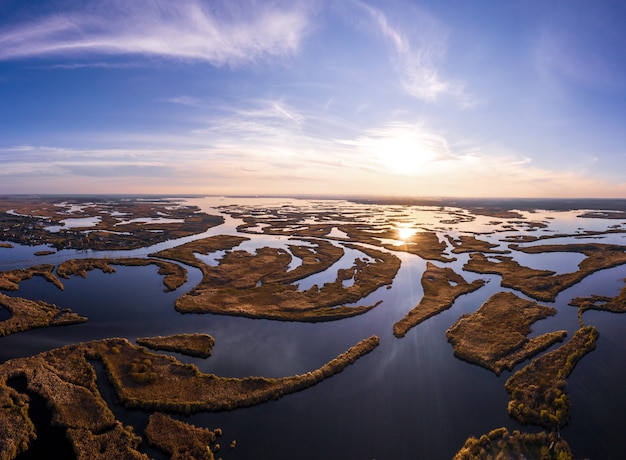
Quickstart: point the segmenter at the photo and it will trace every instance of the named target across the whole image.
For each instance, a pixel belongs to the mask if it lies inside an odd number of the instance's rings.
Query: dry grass
[[[501,285],[515,289],[535,299],[543,301],[554,301],[558,293],[575,284],[594,272],[626,263],[626,250],[625,246],[592,243],[588,244],[544,245],[522,248],[511,244],[510,248],[527,253],[570,252],[583,253],[586,257],[579,265],[579,270],[573,273],[561,274],[546,270],[538,270],[520,265],[510,257],[496,256],[497,262],[488,260],[483,254],[471,254],[470,259],[464,267],[465,270],[484,274],[489,273],[502,275]]]
[[[87,318],[78,315],[67,309],[61,310],[55,305],[46,303],[42,301],[32,301],[24,298],[12,297],[0,294],[0,307],[8,310],[11,314],[10,318],[0,322],[0,336],[4,336],[36,328],[52,326],[59,326],[86,322]]]
[[[528,301],[508,292],[501,292],[495,294],[482,305],[475,313],[463,315],[446,333],[449,342],[453,345],[455,356],[471,363],[477,364],[493,371],[498,375],[505,369],[511,370],[514,366],[565,338],[567,331],[557,331],[528,339],[527,335],[531,332],[531,325],[541,319],[556,314],[556,309]]]
[[[578,307],[581,313],[587,310],[595,310],[606,311],[616,313],[622,313],[626,312],[626,285],[617,296],[611,297],[595,295],[574,298],[570,303],[570,305]]]
[[[166,336],[162,336],[146,338],[139,338],[135,341],[140,345],[153,349],[177,352],[188,355],[204,358],[210,357],[215,341],[210,335],[197,333],[198,334],[181,334]]]
[[[18,392],[7,385],[8,380],[15,377],[22,377],[26,379],[28,391],[35,393],[45,399],[52,414],[52,423],[65,428],[78,459],[106,459],[111,458],[148,459],[136,450],[141,439],[133,434],[132,428],[122,426],[115,418],[98,391],[94,368],[87,362],[83,344],[60,348],[31,357],[11,360],[0,365],[0,458],[13,458],[13,453],[26,450],[30,440],[34,438],[32,423],[28,417],[27,408],[28,396]]]
[[[131,427],[122,425],[120,422],[116,422],[112,428],[102,433],[95,433],[89,430],[77,428],[71,428],[67,430],[67,436],[73,445],[77,460],[108,460],[113,459],[136,460],[149,460],[148,456],[142,453],[137,450],[142,440],[141,437],[137,436]]]
[[[200,459],[209,460],[213,460],[214,456],[210,446],[216,442],[216,434],[205,428],[199,428],[193,425],[185,423],[160,413],[155,413],[150,416],[148,425],[145,431],[149,443],[154,446],[170,455],[172,460]]]
[[[509,253],[512,251],[506,250],[497,250],[493,248],[498,247],[498,244],[490,243],[486,241],[477,239],[475,236],[467,235],[460,235],[455,238],[447,234],[448,241],[452,244],[454,248],[452,252],[456,254],[473,252],[477,252],[495,254],[500,254]]]
[[[472,437],[468,438],[465,444],[453,458],[455,460],[518,459],[556,460],[573,460],[573,456],[567,442],[559,437],[554,433],[520,433],[517,429],[511,433],[505,428],[500,428],[491,431],[489,434],[483,435],[479,438]]]
[[[281,378],[248,377],[244,378],[223,378],[210,374],[202,374],[196,366],[183,364],[172,357],[151,353],[142,348],[133,345],[124,339],[111,339],[86,343],[82,346],[91,358],[102,360],[118,396],[127,407],[138,408],[149,411],[172,411],[185,414],[190,412],[227,410],[259,404],[310,387],[339,372],[362,356],[373,350],[379,343],[379,338],[374,336],[359,343],[344,353],[318,369],[305,374]],[[146,367],[145,372],[156,374],[156,380],[139,381],[132,375],[138,363],[144,363]]]
[[[0,248],[4,248],[9,249],[14,247],[11,243],[1,242],[0,243]]]
[[[26,268],[0,272],[0,290],[11,291],[17,291],[19,288],[19,283],[25,280],[31,279],[34,276],[40,276],[52,283],[63,291],[64,287],[58,278],[53,273],[54,265],[46,264],[41,264]]]
[[[566,386],[566,379],[570,374],[579,360],[586,354],[595,349],[598,333],[594,327],[587,326],[579,329],[571,340],[558,348],[532,361],[529,365],[517,372],[506,382],[505,387],[510,397],[508,408],[509,414],[523,424],[531,423],[554,429],[565,425],[569,418],[569,412],[571,404],[565,392]]]
[[[165,276],[163,282],[166,287],[165,291],[172,291],[183,285],[187,279],[187,272],[185,268],[175,263],[160,260],[136,258],[118,258],[114,259],[104,258],[98,259],[90,258],[84,259],[74,259],[65,261],[58,266],[57,273],[60,277],[67,279],[72,275],[86,278],[87,272],[95,269],[99,269],[104,273],[114,273],[116,270],[111,265],[128,266],[140,266],[155,265],[159,267],[158,273]]]
[[[429,318],[451,307],[456,298],[464,294],[475,291],[484,285],[484,280],[476,280],[471,283],[467,283],[465,279],[450,268],[440,268],[429,262],[428,261],[426,269],[422,276],[421,282],[424,292],[424,296],[418,305],[408,312],[404,318],[394,324],[393,329],[395,336],[399,338],[404,336],[408,330]]]
[[[292,257],[286,251],[267,247],[258,249],[254,255],[244,251],[234,251],[225,255],[216,268],[196,261],[197,265],[202,267],[204,275],[202,281],[190,292],[176,300],[176,309],[182,312],[226,314],[230,315],[281,320],[313,322],[335,320],[364,313],[377,305],[348,307],[344,304],[354,303],[383,286],[391,284],[400,266],[400,260],[392,254],[361,246],[347,245],[347,247],[360,250],[374,261],[357,260],[351,269],[339,270],[335,281],[324,284],[321,288],[316,285],[305,291],[298,290],[298,286],[287,282],[293,278],[287,270]],[[345,287],[342,282],[354,279],[352,286]],[[287,280],[284,282],[269,282],[270,279]],[[327,263],[318,263],[318,270]]]
[[[14,209],[18,215],[0,212],[0,239],[28,245],[46,244],[59,249],[69,248],[78,249],[112,250],[140,248],[169,240],[202,233],[209,228],[223,223],[223,218],[206,214],[197,207],[181,205],[173,206],[171,200],[110,200],[105,198],[67,199],[49,199],[39,197],[4,199],[0,201],[0,211]],[[94,226],[79,228],[63,228],[58,232],[49,232],[46,227],[53,224],[62,225],[61,221],[69,217],[97,217],[101,220]],[[80,214],[68,214],[67,209],[72,204],[83,204],[88,201],[90,205],[83,208]],[[133,222],[120,225],[120,220],[132,220],[137,218],[149,218],[154,219],[151,223]],[[61,201],[67,202],[67,206],[55,206]],[[176,221],[160,222],[161,217]],[[112,210],[118,212],[118,216],[111,215]],[[89,229],[89,234],[82,233]]]

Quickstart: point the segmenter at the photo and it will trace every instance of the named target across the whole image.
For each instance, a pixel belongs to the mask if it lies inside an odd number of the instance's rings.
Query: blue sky
[[[626,27],[626,3],[618,1],[380,1],[149,1],[67,0],[45,1],[0,0],[0,193],[128,193],[311,194],[419,196],[626,197]]]

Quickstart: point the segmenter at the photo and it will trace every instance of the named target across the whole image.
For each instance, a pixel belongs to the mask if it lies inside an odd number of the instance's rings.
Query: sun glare
[[[402,240],[407,240],[417,232],[412,228],[408,227],[401,227],[396,229],[398,233],[398,237]]]

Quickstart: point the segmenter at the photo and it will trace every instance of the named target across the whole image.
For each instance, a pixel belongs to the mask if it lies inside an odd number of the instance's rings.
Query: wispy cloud
[[[0,60],[45,56],[144,55],[180,59],[207,61],[216,66],[236,66],[278,56],[286,56],[298,51],[301,41],[308,31],[310,9],[305,3],[241,2],[189,0],[175,1],[140,1],[126,2],[110,0],[103,2],[78,2],[76,9],[22,23],[0,32]]]
[[[466,92],[462,81],[448,78],[443,75],[440,69],[440,64],[445,60],[447,35],[442,25],[434,18],[425,12],[414,7],[403,10],[409,18],[404,18],[401,25],[395,23],[381,10],[362,2],[357,2],[358,7],[366,13],[374,27],[393,47],[395,63],[402,76],[402,84],[405,90],[412,96],[423,100],[432,102],[443,96],[452,96],[461,106],[472,106],[478,101]]]

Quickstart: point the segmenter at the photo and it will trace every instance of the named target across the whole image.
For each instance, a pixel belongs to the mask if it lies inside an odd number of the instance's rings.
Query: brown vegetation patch
[[[464,270],[484,274],[490,273],[502,276],[501,285],[520,291],[535,299],[543,301],[554,301],[558,293],[582,280],[587,276],[597,271],[626,263],[626,247],[617,245],[591,243],[587,244],[544,245],[522,248],[512,244],[509,248],[528,253],[567,252],[574,252],[581,253],[587,256],[579,265],[579,270],[572,273],[560,274],[547,270],[539,270],[519,265],[513,258],[504,256],[494,256],[498,261],[491,261],[485,255],[478,253],[471,254],[468,263],[464,265]]]
[[[208,215],[195,206],[183,205],[173,200],[165,199],[125,199],[119,200],[93,196],[86,198],[67,198],[17,197],[5,198],[0,201],[0,239],[28,245],[46,244],[59,249],[73,248],[79,249],[111,250],[140,248],[168,240],[201,233],[212,227],[223,223],[223,217]],[[69,218],[88,218],[97,216],[100,220],[96,225],[77,228],[62,228],[63,220]],[[60,232],[51,232],[45,229],[51,225],[61,225]],[[149,222],[127,222],[135,219],[149,219]],[[80,211],[71,211],[74,205],[80,205]],[[7,213],[10,209],[15,211],[11,214]]]
[[[4,336],[36,328],[52,326],[59,326],[82,323],[87,321],[86,317],[79,316],[68,309],[61,310],[55,305],[46,303],[42,301],[32,301],[24,298],[12,297],[0,294],[0,308],[4,308],[11,313],[11,317],[3,321],[0,321],[0,336]]]
[[[316,285],[305,291],[298,290],[298,286],[289,282],[305,273],[311,274],[325,268],[337,255],[332,254],[320,256],[320,262],[311,264],[311,268],[306,268],[301,272],[287,270],[292,256],[285,250],[267,247],[259,248],[254,255],[244,251],[228,252],[216,267],[209,266],[197,260],[195,265],[201,267],[204,275],[202,281],[190,292],[176,300],[176,309],[182,312],[226,314],[230,315],[282,320],[314,322],[340,319],[364,313],[378,305],[350,307],[344,305],[356,302],[382,286],[391,284],[400,266],[400,260],[392,254],[361,246],[345,245],[350,248],[360,250],[374,261],[356,259],[352,268],[338,270],[336,281],[326,283],[321,288]],[[321,243],[318,247],[327,253],[329,246]],[[348,280],[353,280],[352,285],[346,287],[343,283]],[[171,257],[176,257],[176,252],[172,251]],[[294,277],[293,272],[299,273]]]
[[[522,433],[515,429],[511,434],[505,427],[493,430],[489,433],[478,438],[472,437],[468,438],[464,445],[453,458],[453,460],[517,459],[557,460],[574,460],[568,443],[553,432],[549,433],[544,432],[536,433]]]
[[[114,259],[104,258],[98,259],[90,258],[84,259],[74,259],[65,261],[58,266],[57,273],[60,277],[68,279],[70,275],[79,276],[86,278],[87,272],[95,269],[99,269],[104,273],[114,273],[116,270],[110,265],[133,266],[140,266],[155,265],[159,267],[158,273],[164,276],[163,284],[166,286],[165,291],[172,291],[183,285],[187,279],[187,272],[185,268],[175,263],[160,260],[136,258],[118,258]]]
[[[423,298],[418,305],[408,312],[404,318],[394,324],[393,329],[395,337],[402,338],[408,330],[429,318],[451,307],[456,298],[464,294],[475,291],[484,285],[484,280],[476,280],[471,283],[467,283],[465,279],[450,268],[440,268],[429,262],[428,262],[425,271],[422,276],[421,282],[424,292]]]
[[[379,338],[374,336],[360,342],[356,345],[318,369],[305,374],[281,378],[248,377],[244,378],[224,378],[209,374],[202,374],[196,366],[181,363],[172,357],[151,353],[142,348],[133,345],[124,339],[112,339],[87,343],[83,345],[90,357],[102,360],[118,396],[127,407],[138,408],[145,410],[170,411],[181,413],[227,410],[254,405],[308,388],[340,372],[359,358],[373,350],[379,343]],[[138,371],[137,363],[145,364],[145,374],[154,374],[157,378],[141,381],[132,375]]]
[[[539,305],[508,292],[499,292],[490,297],[475,313],[463,315],[446,333],[449,342],[453,345],[455,356],[466,361],[485,367],[498,375],[505,369],[511,370],[514,366],[565,338],[567,331],[557,331],[528,339],[527,335],[531,332],[531,325],[541,319],[556,314],[556,309]]]
[[[611,297],[595,295],[584,297],[576,297],[568,304],[578,307],[581,313],[587,310],[595,310],[606,311],[616,313],[622,313],[626,312],[626,285],[617,296]]]
[[[160,413],[155,413],[150,416],[148,425],[145,431],[148,441],[152,445],[169,454],[172,460],[201,459],[210,460],[214,459],[213,453],[210,446],[216,442],[216,434],[205,428],[199,428],[195,426],[175,419]]]
[[[64,287],[60,280],[53,274],[54,265],[48,264],[41,264],[26,268],[0,272],[0,290],[11,291],[17,291],[19,288],[19,283],[25,280],[31,279],[34,276],[40,276],[52,283],[63,291]]]
[[[177,352],[188,355],[204,358],[209,357],[215,342],[213,338],[207,334],[195,333],[197,334],[181,334],[166,336],[161,336],[145,338],[137,338],[136,342],[140,345],[153,349]]]
[[[89,430],[77,428],[69,428],[66,435],[73,445],[77,460],[90,460],[94,459],[101,460],[117,459],[132,460],[149,460],[148,456],[142,453],[137,450],[142,440],[140,436],[136,435],[131,426],[124,426],[121,422],[117,421],[112,429],[101,433],[95,433]]]
[[[37,256],[44,256],[54,254],[57,252],[53,250],[41,250],[43,251],[38,251],[34,252],[34,255]]]
[[[514,374],[507,380],[505,387],[510,397],[508,408],[509,414],[523,424],[533,423],[553,430],[564,425],[568,422],[571,403],[565,391],[567,378],[573,370],[578,361],[586,354],[594,350],[599,333],[592,325],[580,328],[570,340],[558,348],[534,360],[527,366]]]
[[[467,235],[460,235],[455,238],[447,234],[448,241],[452,244],[454,248],[452,252],[456,254],[462,253],[475,252],[498,254],[510,253],[512,251],[506,250],[497,250],[493,248],[498,247],[498,244],[490,243],[487,241],[477,239],[475,236]]]
[[[13,248],[14,246],[12,244],[4,242],[0,242],[0,248]]]
[[[103,459],[114,458],[147,459],[135,449],[141,440],[132,433],[132,428],[123,426],[116,420],[98,391],[94,369],[86,360],[82,344],[63,347],[28,358],[20,358],[8,361],[0,365],[0,435],[0,458],[13,458],[13,453],[26,451],[34,433],[28,434],[28,427],[33,430],[32,423],[28,416],[28,396],[17,391],[6,384],[9,379],[22,376],[26,379],[28,391],[35,393],[44,399],[52,413],[52,423],[64,428],[78,458],[82,459],[93,458]]]
[[[225,235],[219,235],[193,241],[171,248],[163,250],[157,253],[150,254],[149,256],[178,261],[200,269],[205,275],[209,266],[198,259],[195,255],[195,253],[206,255],[221,250],[229,250],[250,239],[249,238],[237,236]]]

